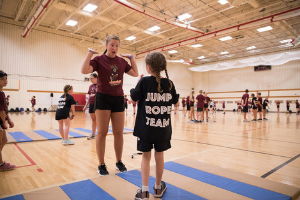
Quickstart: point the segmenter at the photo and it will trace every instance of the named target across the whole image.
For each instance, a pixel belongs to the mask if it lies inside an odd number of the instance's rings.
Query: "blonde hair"
[[[169,78],[166,66],[166,60],[164,55],[158,52],[152,52],[147,55],[145,59],[146,65],[150,66],[152,70],[153,73],[155,73],[156,80],[158,84],[158,85],[157,89],[159,93],[162,93],[163,91],[161,88],[161,81],[160,72],[164,70],[170,85],[169,89],[171,90],[172,88],[172,84]]]

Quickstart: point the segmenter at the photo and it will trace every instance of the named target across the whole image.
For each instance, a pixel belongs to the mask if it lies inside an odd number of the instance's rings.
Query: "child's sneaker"
[[[63,145],[74,145],[75,143],[76,142],[72,142],[69,138],[67,140],[63,140]]]
[[[116,164],[116,169],[120,171],[121,172],[127,171],[127,169],[124,164],[123,164],[121,160],[117,163]]]
[[[153,187],[154,191],[154,197],[158,198],[163,196],[165,191],[167,190],[167,187],[164,181],[161,181],[161,189],[155,189],[155,187]]]
[[[90,140],[95,138],[95,134],[90,134],[87,138],[87,140]]]
[[[0,172],[3,171],[10,171],[12,170],[17,166],[13,165],[9,164],[11,163],[5,163],[5,161],[2,165],[1,167],[0,165]]]
[[[142,192],[142,189],[138,189],[137,192],[136,197],[135,195],[135,200],[148,200],[149,198],[149,191],[146,191]]]
[[[98,170],[97,171],[101,177],[102,176],[109,175],[109,171],[108,173],[105,163],[102,163],[99,167],[98,165]]]

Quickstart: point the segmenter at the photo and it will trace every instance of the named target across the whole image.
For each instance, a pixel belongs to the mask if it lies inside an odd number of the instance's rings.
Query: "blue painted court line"
[[[8,197],[6,198],[1,199],[3,200],[24,200],[24,199],[23,195],[16,195],[14,196]]]
[[[161,199],[166,200],[173,200],[177,199],[182,200],[196,200],[194,199],[201,200],[205,200],[205,199],[201,197],[189,192],[177,187],[172,185],[168,183],[166,183],[167,187],[167,189],[163,197],[161,197]],[[115,174],[122,178],[130,182],[139,187],[142,187],[142,183],[141,172],[137,170],[131,170],[133,171],[128,171],[126,172]],[[154,194],[154,191],[152,186],[154,186],[155,182],[155,178],[151,176],[149,178],[149,193]]]
[[[90,180],[85,180],[83,181],[77,182],[61,186],[60,187],[68,196],[70,199],[75,200],[85,200],[83,199],[90,200],[100,200],[98,199],[105,200],[114,200],[116,199],[99,187],[94,183]]]
[[[21,132],[9,132],[10,135],[18,142],[32,142],[33,140],[23,133]]]
[[[210,173],[200,170],[183,165],[177,163],[170,161],[172,162],[166,162],[164,166],[165,169],[191,178],[217,187],[236,193],[241,195],[247,197],[257,200],[289,200],[293,199],[289,196],[285,195],[252,185],[227,178]]]
[[[128,131],[132,131],[132,133],[134,129],[126,128],[124,126],[124,130]],[[112,126],[109,126],[109,128],[112,128]]]
[[[47,138],[49,140],[61,139],[62,138],[50,133],[43,130],[35,130],[37,131],[32,131],[42,136],[43,137]]]
[[[69,131],[69,135],[75,137],[73,138],[83,137],[87,137],[85,135],[79,134],[75,132]],[[56,131],[59,131],[57,128]]]

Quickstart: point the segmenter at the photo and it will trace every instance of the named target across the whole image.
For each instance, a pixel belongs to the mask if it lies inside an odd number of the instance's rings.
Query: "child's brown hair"
[[[65,100],[67,100],[67,97],[68,91],[72,89],[72,86],[70,85],[66,85],[64,88]]]
[[[157,88],[158,92],[162,93],[163,91],[161,88],[161,83],[160,85],[161,80],[160,76],[160,72],[164,70],[170,85],[169,89],[171,90],[172,88],[172,84],[169,78],[166,66],[166,60],[164,55],[158,52],[152,52],[147,55],[145,60],[146,64],[147,65],[151,67],[153,73],[155,73],[157,84],[158,82],[158,86]]]

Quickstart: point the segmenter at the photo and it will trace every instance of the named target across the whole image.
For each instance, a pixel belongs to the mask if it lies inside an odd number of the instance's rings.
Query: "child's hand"
[[[9,127],[9,128],[13,128],[14,126],[14,124],[11,119],[6,120],[8,121]]]
[[[73,120],[75,116],[76,115],[72,115],[70,118],[70,120]]]
[[[85,112],[87,107],[85,106],[84,105],[83,112]]]
[[[93,54],[99,54],[96,50],[88,48],[88,52],[91,52]]]
[[[4,121],[2,124],[3,129],[8,129],[6,122]]]

